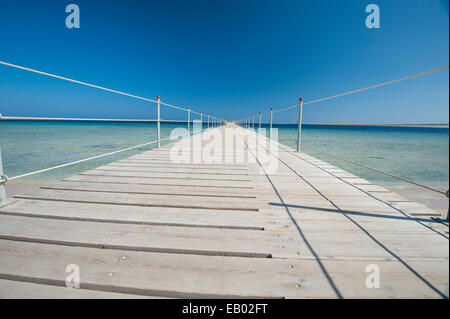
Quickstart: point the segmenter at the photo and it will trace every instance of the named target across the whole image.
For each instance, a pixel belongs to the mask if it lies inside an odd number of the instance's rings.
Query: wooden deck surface
[[[273,175],[262,163],[265,159],[258,151],[267,149],[267,143],[250,143],[256,139],[256,134],[239,128],[238,138],[243,139],[246,149],[238,150],[228,142],[223,144],[225,158],[228,150],[249,153],[250,163],[201,163],[199,153],[194,154],[196,161],[188,163],[174,163],[170,157],[171,144],[102,166],[20,196],[0,208],[0,298],[139,298],[143,297],[176,298],[250,297],[287,298],[449,298],[449,250],[448,227],[425,217],[437,214],[430,209],[324,162],[280,144],[277,152],[270,154],[279,167]],[[71,263],[80,267],[81,289],[65,288],[66,268]],[[366,288],[367,266],[376,264],[380,271],[380,288]],[[224,131],[223,127],[207,131]]]

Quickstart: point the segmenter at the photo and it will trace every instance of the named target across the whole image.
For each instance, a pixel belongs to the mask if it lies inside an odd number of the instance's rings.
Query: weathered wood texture
[[[223,133],[225,129],[235,129],[236,144],[225,139],[215,161],[203,162],[201,151],[194,151],[192,156],[171,157],[172,144],[111,163],[16,197],[0,209],[0,298],[101,298],[164,297],[186,298],[211,297],[326,298],[449,298],[449,252],[448,227],[422,216],[436,215],[430,209],[324,162],[275,142],[270,149],[267,139],[250,131],[229,124],[203,133],[205,146],[214,133]],[[81,289],[65,288],[66,268],[71,263],[80,267]],[[367,288],[366,283],[371,265],[379,268],[380,288]],[[188,144],[199,136],[179,141]],[[246,159],[233,163],[234,157]]]

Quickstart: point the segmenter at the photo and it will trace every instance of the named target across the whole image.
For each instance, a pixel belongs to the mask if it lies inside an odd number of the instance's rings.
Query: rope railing
[[[308,145],[306,147],[311,150],[318,153],[352,164],[384,175],[387,176],[418,186],[429,190],[432,191],[439,193],[448,197],[449,196],[449,192],[442,191],[429,186],[412,181],[408,179],[385,172],[378,169],[373,168],[363,164],[343,158],[336,155],[321,151],[315,148]],[[365,124],[360,124],[363,125]]]
[[[85,162],[92,160],[97,159],[116,154],[138,148],[157,143],[159,141],[153,141],[122,149],[111,152],[106,153],[71,162],[63,164],[58,165],[51,167],[23,174],[12,177],[8,177],[5,179],[0,180],[0,183],[4,182],[11,181],[22,178],[41,173],[73,165]],[[162,141],[169,139],[169,138],[159,140]]]
[[[357,162],[346,159],[336,155],[325,152],[322,151],[310,146],[306,146],[313,151],[345,162],[376,172],[408,183],[439,193],[446,196],[446,192],[421,184],[395,175],[367,166]]]
[[[384,82],[366,87],[346,92],[330,96],[309,101],[302,104],[307,105],[325,101],[333,99],[344,96],[349,95],[368,90],[379,87],[396,83],[402,81],[441,71],[449,68],[449,66],[445,66],[433,69],[423,72],[407,76],[397,79]],[[293,109],[299,106],[299,104],[289,106],[280,109],[272,110],[272,113],[276,113],[283,112],[288,110]],[[243,120],[248,119],[248,117],[246,117],[237,121],[242,123]],[[267,112],[263,112],[260,114],[265,115],[271,113],[268,111]],[[249,116],[251,118],[258,116],[258,114],[254,114]]]
[[[145,143],[133,146],[102,154],[70,162],[43,169],[34,171],[19,175],[11,177],[7,177],[6,175],[0,175],[0,184],[4,183],[18,179],[46,172],[65,167],[93,160],[105,157],[135,149],[154,144],[171,139],[171,137],[167,137],[169,138],[165,138]],[[190,131],[189,133],[183,134],[177,137],[179,138],[192,135]]]
[[[161,102],[158,98],[155,100],[140,96],[120,91],[93,84],[85,82],[80,81],[66,77],[49,73],[42,71],[22,66],[17,65],[3,61],[0,61],[0,65],[2,65],[34,73],[66,81],[90,87],[117,94],[149,102],[157,104],[184,111],[189,112],[200,115],[201,113],[194,111],[187,107],[183,107]],[[214,117],[215,119],[219,119],[219,117]]]
[[[158,119],[134,119],[112,118],[107,119],[101,118],[81,118],[59,117],[37,117],[29,116],[25,117],[13,116],[2,116],[0,113],[0,120],[26,120],[59,121],[81,121],[116,122],[156,122]],[[176,120],[159,118],[161,122],[187,122],[183,120]]]
[[[135,119],[111,119],[89,118],[69,118],[47,117],[34,117],[2,116],[0,113],[0,120],[64,120],[68,121],[72,120],[79,121],[118,121],[123,122],[127,121],[152,122],[157,122],[157,137],[155,141],[145,143],[90,157],[38,170],[15,176],[9,178],[3,174],[2,160],[0,150],[0,202],[6,200],[5,190],[4,186],[6,182],[50,171],[109,156],[154,144],[159,148],[162,142],[171,138],[161,138],[160,127],[160,122],[185,122],[181,120],[165,120],[161,118],[160,109],[161,105],[171,108],[187,112],[187,117],[188,133],[181,136],[191,135],[191,122],[195,122],[191,118],[191,113],[200,116],[201,128],[206,124],[208,129],[218,127],[224,121],[219,117],[192,110],[190,106],[186,107],[182,107],[162,102],[159,96],[155,100],[121,91],[110,89],[102,86],[80,81],[66,77],[45,72],[1,61],[0,64],[6,66],[46,76],[94,88],[112,93],[121,95],[157,104],[157,117],[155,120]],[[203,122],[203,116],[207,117],[207,122]]]
[[[302,123],[302,111],[303,105],[306,105],[326,101],[340,97],[349,95],[391,84],[448,69],[450,66],[444,66],[423,72],[388,81],[362,88],[334,95],[305,102],[304,103],[301,97],[298,104],[275,110],[272,108],[267,112],[260,112],[241,119],[236,122],[246,128],[255,128],[255,117],[259,116],[259,123],[256,124],[261,129],[261,116],[263,115],[270,114],[269,133],[269,140],[272,134],[271,134],[273,123],[273,114],[290,110],[298,107],[299,113],[298,124],[297,148],[296,152],[300,152],[301,136],[301,128],[302,124],[321,125],[337,125],[356,126],[369,125],[376,126],[380,125],[391,126],[448,126],[448,123],[442,124],[437,123],[431,124],[340,124],[318,123]],[[308,146],[308,148],[314,151],[346,162],[399,180],[442,194],[448,197],[449,193],[412,181],[365,165],[328,153],[315,149],[312,147]]]
[[[442,127],[449,126],[449,123],[357,123],[353,124],[343,123],[318,123],[302,122],[302,125],[306,125],[329,126],[384,126],[401,127],[405,126],[409,127],[413,126],[436,127]],[[297,124],[297,122],[286,122],[282,123],[278,122],[279,123],[273,123],[271,124],[282,125],[288,125]],[[268,123],[263,121],[262,125],[267,125]]]

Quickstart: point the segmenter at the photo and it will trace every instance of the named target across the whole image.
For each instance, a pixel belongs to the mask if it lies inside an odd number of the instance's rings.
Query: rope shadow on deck
[[[382,218],[398,220],[402,220],[414,222],[418,220],[424,222],[429,222],[431,223],[442,224],[438,221],[434,220],[430,218],[416,218],[397,216],[388,215],[382,214],[370,213],[354,211],[345,210],[346,213],[350,215],[360,216],[367,217]],[[300,205],[289,204],[285,204],[270,202],[267,204],[274,206],[286,207],[305,209],[315,210],[323,212],[328,212],[341,214],[343,211],[336,209],[316,207]]]
[[[427,286],[436,293],[443,299],[449,299],[448,295],[441,291],[425,278],[409,264],[387,247],[366,229],[348,215],[346,211],[341,209],[330,199],[326,196],[293,168],[286,163],[277,156],[271,154],[274,156],[297,176],[305,182],[311,187],[320,195],[336,208],[336,211],[340,212],[344,216],[362,231],[373,241],[383,249],[389,254],[396,259],[403,265],[413,274]],[[297,154],[289,153],[293,156],[301,159],[317,167],[319,167],[302,158],[296,155]],[[330,173],[329,174],[334,176],[334,174]],[[423,225],[427,227],[429,226]],[[414,220],[413,218],[410,219]],[[257,144],[260,145],[260,143]]]

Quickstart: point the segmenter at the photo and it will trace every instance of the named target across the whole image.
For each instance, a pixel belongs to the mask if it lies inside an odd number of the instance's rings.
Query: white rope
[[[42,117],[25,117],[5,116],[0,116],[0,120],[4,119],[5,120],[40,120],[63,121],[97,121],[120,122],[155,122],[158,120],[154,119],[111,119],[89,118],[64,118]],[[182,120],[172,120],[160,119],[161,122],[185,122]]]
[[[352,94],[371,89],[395,83],[409,79],[425,75],[443,70],[449,68],[449,66],[446,66],[434,69],[424,72],[408,76],[398,79],[385,82],[377,84],[367,87],[347,92],[339,94],[324,98],[322,98],[307,102],[303,103],[304,105],[311,104],[328,100],[343,96]]]
[[[374,123],[356,124],[334,123],[316,123],[302,122],[302,125],[306,125],[329,126],[378,126],[401,127],[442,127],[449,126],[449,123]],[[272,125],[289,125],[298,124],[298,122],[273,122]],[[269,125],[270,124],[266,122],[261,124]]]
[[[143,144],[137,145],[123,149],[118,150],[99,155],[63,164],[44,169],[39,170],[12,177],[5,179],[0,180],[0,183],[3,183],[7,181],[10,181],[41,173],[56,169],[73,165],[92,160],[123,152],[130,150],[157,143],[158,141],[152,141]],[[170,139],[170,137],[168,138],[160,139],[159,141],[164,141]],[[182,135],[178,137],[182,137],[191,134],[189,133]]]
[[[115,90],[100,86],[80,81],[65,77],[33,69],[13,64],[2,61],[0,61],[0,64],[3,65],[35,73],[55,78],[75,83],[86,86],[95,88],[113,93],[126,96],[133,98],[150,102],[154,103],[158,103],[158,101],[143,97]],[[165,103],[160,101],[160,105],[163,105],[172,108],[182,110],[187,112],[189,110],[186,108]],[[191,109],[191,113],[200,114],[192,110]]]
[[[444,67],[436,68],[431,70],[416,74],[389,81],[373,85],[363,88],[346,92],[339,94],[327,97],[314,100],[308,102],[304,102],[303,105],[306,105],[320,102],[352,94],[379,87],[395,83],[409,79],[425,75],[443,70],[448,69],[450,66],[442,66]],[[283,112],[298,107],[298,104],[290,106],[277,110],[273,110],[273,113]],[[266,112],[261,114],[267,114],[271,112]]]
[[[319,150],[310,146],[306,145],[306,147],[316,152],[348,163],[379,173],[408,183],[436,192],[441,194],[446,195],[446,192],[415,182],[395,175],[376,169],[350,160],[345,159],[341,157],[325,152]]]
[[[69,166],[96,159],[123,152],[156,143],[159,141],[152,141],[143,144],[137,145],[123,149],[118,150],[99,155],[63,164],[44,169],[39,170],[12,177],[8,178],[6,175],[2,176],[1,175],[0,184],[17,179],[41,173],[60,168]],[[191,134],[191,132],[178,136],[178,138],[186,136]],[[169,136],[168,138],[160,139],[159,142],[171,139]]]

